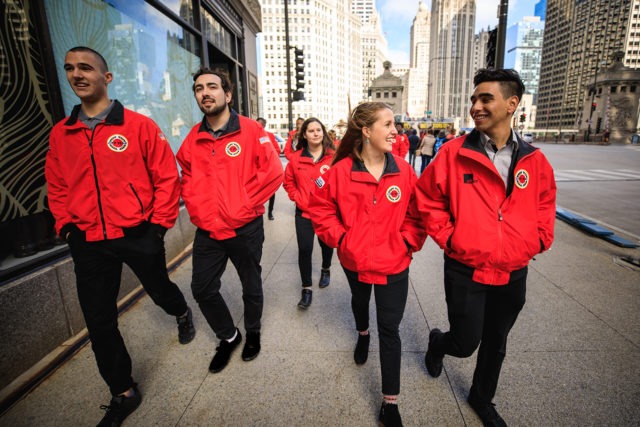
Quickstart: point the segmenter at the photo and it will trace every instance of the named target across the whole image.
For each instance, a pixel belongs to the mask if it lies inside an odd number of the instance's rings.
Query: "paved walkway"
[[[219,374],[210,374],[207,368],[217,343],[190,293],[191,258],[174,271],[173,276],[194,309],[197,337],[186,347],[178,343],[174,319],[165,315],[145,296],[120,317],[120,326],[134,362],[133,374],[144,396],[140,408],[126,420],[125,426],[375,426],[381,399],[377,331],[374,326],[369,362],[356,367],[352,354],[356,339],[347,282],[334,255],[331,286],[321,290],[314,286],[314,303],[307,312],[296,309],[300,293],[292,203],[281,188],[276,197],[275,221],[266,221],[263,266],[265,297],[262,352],[253,362],[243,362],[237,349],[228,367]],[[612,256],[639,253],[635,250],[623,250],[557,222],[557,240],[552,250],[531,263],[527,303],[512,332],[495,403],[508,425],[640,426],[640,272],[613,264]],[[427,375],[423,359],[430,327],[448,328],[442,281],[442,253],[430,239],[411,265],[409,296],[401,329],[403,352],[401,414],[406,426],[480,426],[480,422],[465,401],[476,359],[445,358],[444,374],[436,380]],[[94,426],[103,414],[98,405],[109,403],[108,390],[100,378],[89,345],[85,347],[0,418],[0,426]],[[223,276],[223,291],[243,335],[240,285],[232,265]],[[314,251],[314,282],[318,281],[320,252],[318,245]],[[371,303],[372,326],[376,317]]]

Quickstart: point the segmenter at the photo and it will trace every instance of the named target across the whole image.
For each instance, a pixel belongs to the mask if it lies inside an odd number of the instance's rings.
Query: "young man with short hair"
[[[475,131],[445,143],[418,181],[416,189],[416,204],[423,218],[427,232],[444,251],[444,283],[450,330],[444,333],[437,329],[431,330],[425,361],[428,373],[435,378],[441,374],[444,355],[469,358],[480,345],[468,402],[486,426],[506,426],[492,403],[506,349],[507,336],[525,302],[527,265],[534,256],[550,248],[554,234],[556,187],[552,168],[540,150],[523,141],[511,127],[511,120],[524,91],[524,85],[515,70],[480,69],[475,76],[470,112],[475,124]]]
[[[227,365],[232,352],[240,344],[242,337],[220,292],[222,276],[229,258],[237,270],[242,286],[246,340],[241,359],[248,361],[255,359],[260,351],[260,338],[263,295],[260,263],[264,238],[263,218],[264,204],[276,191],[283,181],[283,169],[277,153],[264,129],[255,121],[240,115],[230,108],[232,103],[232,85],[226,72],[204,68],[195,73],[193,89],[196,101],[204,116],[202,122],[192,128],[178,152],[177,158],[182,170],[181,193],[192,222],[197,228],[193,246],[192,292],[210,326],[220,341],[208,369],[213,373],[221,372]]]
[[[189,343],[195,336],[191,313],[181,291],[168,277],[165,258],[164,235],[177,219],[179,204],[179,177],[174,156],[164,134],[150,118],[124,108],[118,101],[109,99],[107,88],[114,78],[102,55],[91,48],[80,46],[69,50],[65,57],[64,69],[70,86],[81,102],[73,108],[71,115],[55,125],[51,131],[45,169],[50,209],[56,221],[56,231],[68,242],[74,264],[79,302],[84,316],[98,367],[113,396],[100,426],[119,426],[125,418],[140,405],[141,395],[131,376],[131,359],[118,329],[117,295],[120,287],[122,264],[126,263],[133,271],[152,300],[167,313],[177,317],[180,344]]]

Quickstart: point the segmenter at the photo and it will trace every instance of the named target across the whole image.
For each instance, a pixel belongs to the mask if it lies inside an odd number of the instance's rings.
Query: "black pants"
[[[272,215],[273,213],[275,198],[275,192],[271,197],[268,202],[268,215]]]
[[[71,233],[69,244],[74,263],[79,301],[86,323],[99,371],[114,396],[127,390],[133,385],[131,360],[122,337],[118,329],[117,298],[120,286],[123,261],[131,268],[152,300],[168,314],[178,317],[187,311],[187,305],[181,290],[169,279],[166,266],[164,242],[150,227],[146,227],[138,234],[117,239],[94,242],[85,242],[83,233],[76,231]]]
[[[236,237],[223,240],[212,239],[207,231],[198,229],[195,236],[193,250],[192,293],[211,328],[220,340],[232,338],[236,329],[233,319],[223,297],[220,292],[221,284],[221,277],[225,270],[229,258],[236,269],[242,285],[242,291],[244,306],[244,323],[246,332],[259,332],[261,328],[261,319],[263,308],[263,294],[261,274],[261,260],[264,237],[263,218],[260,216],[236,230]]]
[[[415,167],[416,156],[415,151],[417,150],[413,149],[410,149],[409,154],[409,162],[412,167]]]
[[[395,280],[389,281],[388,285],[374,285],[363,283],[357,280],[357,274],[344,269],[351,289],[352,297],[351,304],[357,331],[364,331],[369,329],[369,304],[372,288],[375,295],[377,323],[379,336],[379,348],[381,365],[382,391],[383,395],[398,395],[400,391],[401,347],[401,340],[399,332],[399,326],[403,317],[408,291],[408,269]]]
[[[457,357],[470,357],[480,344],[470,393],[481,402],[490,403],[495,395],[502,364],[506,354],[507,337],[525,303],[527,268],[512,272],[509,283],[503,286],[489,286],[472,281],[473,269],[445,256],[444,280],[450,330],[441,336],[433,345],[433,350],[438,354],[445,354]]]
[[[295,220],[295,224],[298,247],[298,263],[303,287],[312,286],[312,257],[314,238],[315,234],[313,229],[311,220],[303,217],[296,212]],[[328,269],[331,267],[333,248],[328,246],[319,239],[318,240],[322,253],[322,269]]]
[[[432,158],[432,156],[426,155],[421,155],[421,165],[420,172],[421,174],[428,165],[430,162]]]

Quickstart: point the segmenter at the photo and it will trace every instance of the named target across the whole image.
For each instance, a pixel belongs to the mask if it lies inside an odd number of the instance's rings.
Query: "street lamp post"
[[[597,79],[598,67],[598,63],[596,63],[595,70],[594,81],[594,85],[591,98],[591,103],[589,107],[590,109],[588,124],[587,132],[585,140],[587,142],[591,141],[590,140],[591,128],[594,109],[595,96],[597,91]]]

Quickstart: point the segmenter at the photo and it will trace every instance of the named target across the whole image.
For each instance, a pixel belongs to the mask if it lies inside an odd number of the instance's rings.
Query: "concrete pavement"
[[[276,197],[275,221],[266,220],[263,265],[265,300],[261,354],[252,362],[243,362],[237,349],[228,367],[218,375],[207,372],[217,342],[190,294],[191,261],[190,257],[172,275],[193,308],[197,334],[193,342],[185,346],[178,344],[175,321],[144,296],[120,317],[120,327],[133,359],[133,375],[144,397],[140,408],[125,421],[124,426],[375,426],[381,398],[377,332],[373,301],[371,305],[372,338],[369,361],[361,367],[353,363],[353,350],[356,340],[347,281],[334,254],[331,286],[318,290],[320,251],[314,248],[314,302],[308,311],[301,311],[295,306],[301,294],[292,205],[281,188]],[[601,425],[640,425],[640,272],[613,263],[615,255],[638,255],[638,250],[623,249],[584,234],[558,220],[554,248],[531,262],[529,273],[527,302],[512,332],[496,398],[495,406],[509,425]],[[480,426],[480,422],[466,402],[476,356],[466,359],[445,358],[443,374],[437,380],[428,376],[423,362],[430,328],[448,329],[442,279],[442,253],[430,239],[411,265],[409,296],[401,329],[403,344],[402,388],[399,405],[406,426]],[[89,345],[83,348],[0,418],[0,426],[65,426],[96,425],[103,414],[98,405],[109,403],[109,392],[99,375]],[[244,336],[239,279],[230,263],[223,277],[223,293]]]

